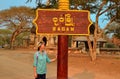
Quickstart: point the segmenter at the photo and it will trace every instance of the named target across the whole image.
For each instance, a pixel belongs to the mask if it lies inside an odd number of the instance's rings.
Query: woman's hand
[[[35,71],[34,76],[36,79],[37,77],[37,73]]]
[[[34,77],[37,78],[36,67],[34,67]]]
[[[57,60],[57,54],[56,57],[53,59],[51,59],[51,62],[53,62]]]

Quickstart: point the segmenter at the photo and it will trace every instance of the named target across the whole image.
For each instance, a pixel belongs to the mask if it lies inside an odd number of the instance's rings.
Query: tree
[[[23,40],[26,40],[27,41],[26,44],[29,45],[28,40],[29,42],[29,38],[30,32],[23,32],[19,34],[16,38],[15,44],[17,47],[22,46],[24,45]]]
[[[94,25],[95,25],[94,31],[93,34],[94,37],[93,46],[92,46],[89,36],[87,36],[89,48],[91,59],[94,60],[96,59],[96,51],[97,43],[97,39],[102,36],[102,35],[108,26],[114,21],[117,21],[114,19],[118,19],[118,18],[120,15],[120,9],[119,11],[120,7],[120,1],[118,0],[70,0],[71,8],[71,9],[84,10],[88,10],[92,13],[95,13],[96,15],[96,20]],[[100,17],[103,13],[104,14],[107,13],[108,18],[106,19],[110,20],[106,26],[105,27],[105,28],[100,31],[99,31],[100,29],[98,28],[100,28],[98,24],[99,19],[99,15]]]
[[[119,5],[115,4],[110,7],[109,6],[105,8],[104,8],[109,1],[108,2],[106,1],[102,1],[102,2],[99,9],[98,10],[96,16],[95,28],[94,33],[94,35],[93,48],[90,42],[89,36],[87,37],[89,45],[90,50],[90,54],[93,61],[94,60],[96,59],[96,54],[97,40],[100,36],[101,38],[101,36],[108,26],[115,20],[116,16],[112,16],[109,18],[110,20],[106,26],[105,26],[103,30],[102,28],[102,31],[98,33],[98,29],[99,25],[98,24],[99,16],[100,16],[105,13],[116,9],[119,7],[117,6]],[[117,11],[116,10],[116,12],[117,12]]]
[[[120,39],[115,36],[113,36],[112,39],[112,43],[113,43],[118,46],[119,46],[120,49]]]
[[[47,2],[46,3],[42,3],[42,0],[36,0],[35,2],[37,5],[35,9],[35,10],[39,8],[45,8],[43,9],[50,8],[57,8],[58,6],[57,2],[58,4],[58,0],[47,0]],[[26,3],[34,1],[32,0],[26,0]]]
[[[94,31],[93,34],[94,37],[93,46],[92,46],[89,36],[87,36],[89,48],[91,59],[94,60],[96,59],[96,51],[97,43],[97,39],[102,36],[104,32],[109,25],[110,24],[114,21],[113,20],[115,21],[115,19],[118,19],[120,12],[120,1],[118,0],[70,0],[71,8],[71,9],[84,10],[88,10],[92,13],[95,13],[96,15],[96,20],[94,25],[95,25]],[[108,24],[106,25],[104,29],[101,30],[98,24],[99,19],[99,15],[100,17],[103,13],[104,14],[107,13],[108,18],[106,19],[110,20]]]
[[[10,46],[11,50],[13,48],[16,37],[21,33],[26,31],[30,31],[30,29],[32,26],[32,21],[34,17],[35,13],[34,12],[31,8],[27,7],[13,7],[7,10],[4,10],[0,12],[0,23],[4,24],[3,25],[3,26],[7,26],[7,28],[11,30],[12,31],[13,31],[11,38],[11,42]]]
[[[106,28],[105,32],[107,35],[116,37],[116,38],[120,39],[120,23],[118,23],[114,21],[114,22],[109,25],[110,26]]]
[[[111,37],[109,38],[113,40],[110,40],[112,42],[116,45],[120,46],[120,26],[119,25],[120,23],[118,23],[114,21],[114,22],[109,25],[110,26],[106,28],[105,33],[108,37],[109,36]]]
[[[90,13],[95,13],[98,8],[98,4],[99,5],[96,0],[69,0],[70,2],[70,9],[84,10],[88,10],[92,12]]]
[[[0,46],[2,46],[2,47],[6,44],[10,44],[10,40],[9,40],[12,33],[10,30],[6,29],[0,29]]]
[[[107,12],[107,16],[109,17],[109,19],[112,18],[113,16],[116,16],[116,19],[115,20],[116,22],[120,23],[120,1],[119,0],[107,0],[109,4],[108,8],[110,8],[113,7],[113,9],[112,10],[110,10]],[[114,8],[115,7],[117,6],[117,8]],[[114,7],[113,7],[114,6]]]

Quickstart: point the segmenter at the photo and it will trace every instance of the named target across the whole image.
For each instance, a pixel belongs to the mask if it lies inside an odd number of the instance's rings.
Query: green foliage
[[[29,34],[30,36],[30,32],[24,32],[20,34],[16,37],[15,45],[18,46],[22,46],[23,42],[24,39],[26,39],[27,41]]]
[[[70,9],[84,10],[88,10],[92,13],[96,13],[99,7],[99,3],[95,0],[70,0]]]
[[[27,27],[28,29],[28,24],[29,26],[31,22],[32,24],[32,21],[35,15],[35,13],[31,8],[22,6],[23,7],[11,7],[10,9],[6,10],[0,11],[0,23],[4,25],[2,26],[7,26],[7,28],[12,30],[13,31],[17,29],[18,27],[22,25],[23,27]]]
[[[108,19],[108,20],[115,16],[116,16],[116,22],[119,22],[120,24],[120,0],[68,0],[70,1],[70,7],[71,9],[84,10],[88,10],[92,13],[94,13],[98,12],[99,8],[100,8],[100,4],[104,1],[106,2],[106,3],[102,9],[101,12],[106,9],[110,9],[111,7],[111,10],[108,10],[106,14],[107,18],[104,19]]]
[[[2,46],[6,44],[10,44],[10,37],[12,33],[9,29],[0,29],[0,46]]]
[[[116,29],[115,30],[114,36],[118,38],[119,40],[120,38],[120,27]]]
[[[116,48],[116,46],[114,44],[110,43],[106,43],[105,46],[107,48]]]
[[[0,46],[3,46],[4,42],[4,41],[1,35],[0,38]]]
[[[53,8],[57,8],[58,6],[58,0],[47,0],[47,3],[42,3],[42,0],[36,0],[35,2],[37,5],[35,9],[35,10],[39,8],[45,9],[48,8],[46,9],[50,8],[48,9]],[[34,1],[32,0],[26,0],[26,3]]]
[[[22,33],[26,31],[29,32],[30,32],[31,27],[33,26],[32,22],[35,16],[35,11],[28,7],[22,6],[20,7],[12,7],[9,9],[0,11],[0,22],[2,26],[6,26],[7,28],[8,29],[12,32],[11,37],[9,39],[11,45],[9,46],[12,48],[14,44],[12,43],[14,43],[16,39],[16,35],[17,36]],[[23,37],[19,38],[20,39]]]
[[[107,8],[113,8],[113,9],[108,11],[107,13],[108,19],[110,19],[115,16],[116,16],[116,22],[119,22],[120,22],[120,4],[120,0],[107,0]],[[118,20],[119,20],[119,21],[118,21]]]
[[[108,28],[107,28],[105,33],[109,35],[112,35],[118,38],[119,40],[120,38],[120,27],[119,23],[115,22],[114,21],[111,25],[110,24]]]
[[[0,29],[0,35],[3,34],[11,34],[12,32],[8,29]]]

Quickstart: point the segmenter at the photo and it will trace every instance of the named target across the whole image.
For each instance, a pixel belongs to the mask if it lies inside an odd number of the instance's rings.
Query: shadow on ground
[[[76,74],[71,78],[69,79],[95,79],[95,74],[91,72],[89,72],[86,70],[85,69],[82,73],[78,73]]]
[[[70,78],[67,79],[95,79],[95,74],[91,72],[89,72],[86,70],[85,69],[82,73],[78,73],[73,76]],[[46,78],[49,79],[58,79],[55,77],[48,77],[50,78]],[[62,78],[61,77],[61,79],[62,79]]]

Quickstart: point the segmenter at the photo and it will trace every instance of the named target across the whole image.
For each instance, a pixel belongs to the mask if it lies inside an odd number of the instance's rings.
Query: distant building
[[[78,48],[78,47],[81,48],[85,48],[85,50],[88,50],[89,49],[87,40],[86,36],[81,36],[77,37],[72,40],[74,44],[74,46]],[[105,39],[101,38],[100,37],[97,41],[97,47],[99,48],[103,48],[105,43],[107,42]],[[91,44],[93,45],[93,41],[94,39],[93,35],[90,35]]]

